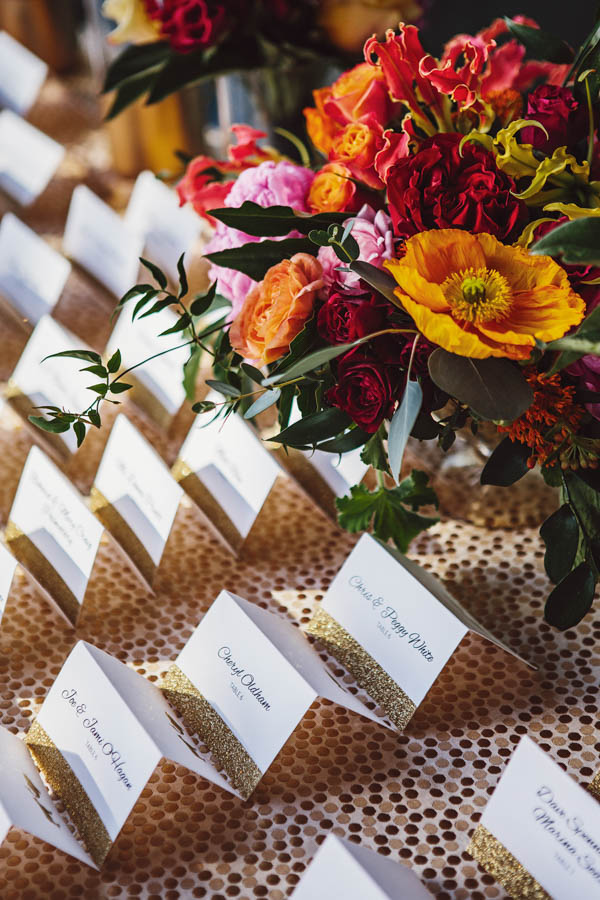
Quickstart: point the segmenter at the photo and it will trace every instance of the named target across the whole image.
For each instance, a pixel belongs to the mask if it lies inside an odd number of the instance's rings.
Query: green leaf
[[[547,622],[561,631],[564,631],[578,624],[588,612],[593,603],[595,587],[595,577],[591,567],[583,561],[553,589],[547,600],[544,614]]]
[[[438,507],[438,499],[433,489],[429,484],[429,476],[424,472],[420,470],[412,470],[409,476],[403,479],[395,490],[396,495],[413,509],[417,509],[422,506],[433,506]]]
[[[509,437],[505,437],[495,448],[485,464],[480,477],[481,485],[509,486],[515,483],[529,471],[527,462],[531,454],[530,448],[518,442],[513,442]]]
[[[301,448],[315,445],[319,442],[336,436],[350,425],[352,420],[346,413],[334,406],[305,417],[284,429],[278,434],[268,440],[288,446]]]
[[[548,518],[541,527],[540,534],[546,546],[544,562],[546,572],[551,581],[556,584],[562,581],[572,569],[578,549],[580,537],[580,531],[578,521],[569,504],[565,503]]]
[[[192,407],[193,412],[200,414],[206,412],[212,411],[216,408],[216,404],[211,401],[199,401],[194,403]]]
[[[98,394],[103,397],[106,393],[108,389],[107,383],[99,383],[94,385],[90,385],[88,389]]]
[[[190,310],[193,316],[201,316],[207,312],[215,299],[216,293],[217,282],[215,281],[204,295],[199,296],[191,303]]]
[[[327,230],[318,229],[314,229],[308,232],[308,236],[309,240],[317,246],[322,247],[328,247],[330,244],[330,236]]]
[[[364,281],[390,301],[394,306],[402,308],[401,302],[394,292],[398,287],[397,283],[388,271],[384,269],[380,269],[366,262],[356,260],[349,264],[349,268],[358,275]]]
[[[303,252],[314,255],[314,247],[311,241],[306,238],[289,238],[279,241],[273,241],[267,240],[259,242],[248,243],[236,248],[224,250],[206,254],[205,258],[209,260],[214,264],[239,271],[258,281],[262,280],[269,269],[284,259],[288,259],[297,253]]]
[[[567,222],[558,226],[535,243],[530,249],[530,253],[537,255],[548,255],[554,257],[560,257],[564,264],[571,264],[600,265],[600,217],[584,217]]]
[[[133,385],[119,381],[113,382],[110,386],[110,392],[114,394],[119,394],[132,389]]]
[[[77,438],[77,447],[79,448],[82,444],[85,438],[86,434],[86,429],[85,424],[79,420],[74,423],[73,428]]]
[[[177,333],[183,331],[190,326],[192,320],[190,315],[187,312],[180,315],[177,321],[174,325],[160,333],[159,337],[160,336],[165,336],[171,334]]]
[[[409,381],[405,389],[401,403],[393,416],[389,427],[388,442],[388,454],[391,474],[394,480],[398,481],[402,465],[403,458],[408,439],[422,405],[423,395],[421,385],[416,381]]]
[[[371,466],[377,470],[389,473],[389,468],[387,454],[383,441],[385,440],[386,436],[385,426],[382,424],[376,433],[371,436],[365,444],[360,458],[366,465]]]
[[[244,419],[251,419],[260,413],[274,405],[279,399],[281,392],[277,389],[267,391],[256,399],[244,414]]]
[[[507,359],[499,358],[475,359],[459,356],[438,348],[432,354],[429,359],[429,371],[432,379],[436,385],[451,396],[468,406],[482,419],[493,421],[507,420],[512,422],[526,411],[533,401],[533,392],[519,368]]]
[[[105,118],[109,121],[142,96],[148,91],[160,70],[159,68],[142,71],[122,82],[117,88],[113,102]]]
[[[149,316],[160,312],[169,306],[173,304],[173,299],[170,295],[165,298],[158,300],[147,310],[139,316],[139,320]]]
[[[113,354],[109,360],[107,364],[108,371],[112,374],[117,372],[121,365],[121,354],[118,348]]]
[[[151,289],[141,296],[134,308],[132,315],[132,321],[134,321],[139,313],[143,307],[158,295],[159,291],[155,289]]]
[[[127,302],[135,297],[148,292],[156,290],[154,286],[146,283],[136,285],[129,289],[120,299],[116,307],[115,312],[124,306]]]
[[[201,360],[202,354],[201,348],[194,346],[187,361],[184,365],[183,370],[183,385],[187,399],[193,403],[195,396],[195,389],[197,377]]]
[[[107,72],[102,92],[106,93],[116,88],[123,82],[143,72],[157,68],[164,63],[170,54],[169,45],[165,42],[151,42],[146,44],[132,45],[125,48],[109,66]]]
[[[101,378],[106,378],[108,373],[106,367],[99,365],[90,365],[92,366],[84,367],[78,371],[85,372],[89,372],[94,375]]]
[[[587,354],[600,355],[600,307],[596,307],[583,321],[577,330],[572,334],[544,345],[544,349],[550,351],[560,351],[549,373],[553,374],[571,364],[582,356]]]
[[[352,427],[349,431],[322,443],[317,444],[316,449],[323,452],[327,452],[337,454],[344,454],[364,445],[369,438],[369,434],[358,427]]]
[[[524,45],[530,58],[537,60],[546,61],[558,64],[568,64],[573,62],[574,54],[570,46],[564,41],[542,30],[519,24],[508,17],[503,17],[510,32]]]
[[[343,223],[348,217],[348,213],[321,213],[314,215],[296,211],[290,207],[282,206],[263,207],[251,201],[245,201],[240,207],[210,210],[209,214],[228,226],[253,236],[284,236],[293,231],[298,231],[303,234],[307,234],[314,229],[326,229],[332,223]]]
[[[177,269],[179,277],[179,284],[180,288],[178,296],[180,299],[186,295],[188,291],[188,282],[187,277],[184,266],[184,259],[185,253],[182,253],[177,263]]]
[[[296,378],[322,366],[361,343],[369,338],[365,338],[351,343],[335,345],[320,349],[309,354],[290,367],[267,378],[263,379],[262,386],[268,386],[276,383],[282,380],[286,380]]]
[[[228,397],[239,397],[241,393],[238,388],[225,382],[219,381],[220,380],[207,379],[206,384],[221,394]]]
[[[156,281],[163,290],[167,288],[167,278],[163,271],[155,264],[141,257],[140,261],[143,266],[150,271]]]
[[[27,417],[31,423],[40,429],[49,433],[57,434],[67,432],[70,427],[70,423],[61,418],[47,420],[43,417],[40,417],[31,415]]]
[[[82,350],[74,350],[72,351],[64,351],[51,354],[43,358],[42,362],[51,358],[69,358],[78,359],[91,362],[95,364],[101,364],[102,362],[100,354],[92,351]]]
[[[245,362],[241,364],[241,368],[251,381],[261,386],[264,376],[264,375],[260,370],[248,363]]]
[[[97,428],[101,428],[101,417],[99,411],[92,409],[88,411],[88,416],[92,424]]]

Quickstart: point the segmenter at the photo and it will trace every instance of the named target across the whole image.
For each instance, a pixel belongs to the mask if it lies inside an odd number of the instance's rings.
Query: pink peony
[[[351,234],[358,243],[360,252],[359,259],[379,268],[383,267],[384,260],[391,258],[393,254],[393,241],[390,217],[382,209],[377,212],[368,205],[364,205],[355,218],[352,227]],[[340,271],[339,267],[344,265],[337,257],[332,247],[323,247],[319,249],[318,258],[323,268],[323,277],[325,288],[330,288],[334,285],[350,290],[359,291],[361,287],[359,276],[352,272]]]
[[[277,162],[266,161],[241,173],[225,199],[225,207],[238,208],[246,201],[251,201],[265,208],[277,205],[289,206],[299,211],[308,212],[307,198],[315,174],[310,170],[286,161]],[[232,319],[237,316],[249,292],[257,283],[248,276],[229,268],[213,265],[209,271],[210,279],[218,279],[218,291],[232,302]],[[275,240],[283,238],[262,238],[253,236],[219,223],[215,232],[205,249],[206,254],[239,247],[246,243],[257,242],[267,239]],[[292,232],[286,237],[297,237],[299,232]]]

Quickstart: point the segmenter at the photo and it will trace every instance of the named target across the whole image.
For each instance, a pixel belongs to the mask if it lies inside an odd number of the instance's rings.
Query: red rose
[[[528,219],[527,206],[510,193],[515,190],[514,180],[497,168],[494,156],[480,145],[471,142],[464,144],[461,157],[459,150],[461,135],[452,133],[442,133],[424,141],[421,150],[413,156],[398,161],[388,177],[388,192],[391,216],[396,233],[403,237],[434,228],[460,228],[473,233],[488,232],[502,241],[517,235]]]
[[[375,332],[385,327],[386,317],[386,310],[383,304],[374,295],[369,298],[353,296],[335,290],[321,308],[318,315],[317,324],[320,336],[328,343],[333,344],[350,342]]]
[[[531,144],[535,148],[550,154],[559,146],[573,147],[585,136],[587,125],[587,113],[585,107],[576,100],[570,88],[546,84],[538,87],[529,95],[526,115],[523,118],[537,120],[548,132],[548,139],[541,129],[531,126],[523,129],[521,135],[523,143]]]
[[[394,369],[366,355],[360,347],[346,354],[338,361],[337,370],[338,383],[325,394],[327,402],[347,412],[358,426],[368,433],[374,433],[385,418],[390,418],[393,412],[399,387]]]
[[[161,3],[156,0],[144,0],[149,17],[160,22],[161,37],[168,41],[173,49],[180,53],[186,53],[199,48],[206,48],[215,44],[229,23],[226,19],[225,4],[216,0],[165,0]],[[236,17],[239,10],[235,9]]]

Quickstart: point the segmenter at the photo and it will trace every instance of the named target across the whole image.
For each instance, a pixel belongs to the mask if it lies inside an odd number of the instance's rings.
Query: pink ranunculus
[[[579,378],[583,387],[587,390],[596,393],[600,393],[600,358],[592,355],[586,355],[568,367],[566,371],[571,375]],[[591,415],[598,420],[600,420],[600,402],[596,402],[585,404],[586,408]]]
[[[247,200],[264,207],[283,205],[304,212],[308,211],[307,198],[314,176],[312,171],[286,161],[276,162],[266,161],[241,173],[225,199],[225,207],[238,208]],[[213,265],[209,273],[210,278],[218,281],[218,291],[232,302],[232,319],[237,316],[249,292],[257,283],[250,277],[230,268]],[[257,242],[266,239],[277,240],[286,237],[297,237],[300,233],[292,231],[289,235],[272,238],[259,238],[219,223],[213,236],[205,249],[206,254],[239,247],[246,243]]]
[[[393,257],[393,239],[390,217],[382,210],[376,211],[366,204],[361,209],[354,220],[351,232],[359,247],[359,259],[378,268],[382,268],[384,260]],[[323,268],[324,287],[328,290],[333,284],[349,290],[360,290],[360,277],[353,272],[339,271],[339,267],[344,265],[336,255],[332,247],[321,247],[318,254],[318,258]]]

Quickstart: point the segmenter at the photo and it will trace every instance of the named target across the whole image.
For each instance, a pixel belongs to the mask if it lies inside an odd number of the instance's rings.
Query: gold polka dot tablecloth
[[[441,499],[442,521],[413,544],[411,556],[439,576],[480,622],[539,667],[536,673],[475,635],[466,636],[401,736],[321,699],[312,706],[248,801],[238,800],[181,767],[165,761],[155,770],[99,874],[25,833],[12,831],[0,849],[1,900],[102,898],[282,900],[288,897],[325,837],[330,831],[412,867],[435,897],[460,900],[506,897],[504,890],[465,853],[470,836],[520,736],[527,733],[581,784],[587,784],[600,764],[598,678],[600,671],[600,606],[576,628],[561,635],[543,623],[543,603],[550,586],[543,572],[543,550],[535,526],[555,501],[532,479],[519,492],[475,487],[475,468],[443,468],[436,454],[416,448],[419,464],[432,471]],[[25,733],[76,640],[85,638],[156,682],[160,679],[222,587],[304,625],[356,540],[331,523],[292,482],[279,484],[269,505],[270,519],[262,518],[239,560],[232,557],[198,509],[185,497],[175,521],[152,594],[139,581],[131,568],[117,564],[108,543],[101,546],[77,631],[70,630],[42,597],[19,575],[0,629],[0,723],[15,733]],[[80,275],[69,296],[60,301],[55,317],[97,347],[109,332],[110,304]],[[8,407],[0,412],[0,521],[5,526],[21,470],[34,435]],[[89,128],[62,137],[81,178],[111,185],[99,134]],[[82,492],[89,492],[109,428],[96,432],[63,468]],[[169,463],[173,463],[190,419],[182,414],[169,435],[160,432],[127,401],[122,408]],[[40,198],[37,220],[33,211],[25,217],[40,233],[60,235],[68,202],[57,189],[55,206]],[[7,378],[27,337],[2,318],[0,379]],[[72,117],[57,123],[44,109],[42,96],[40,115],[52,136],[61,138],[60,127],[76,131]],[[50,102],[62,86],[49,81]],[[80,112],[85,103],[67,95]]]

